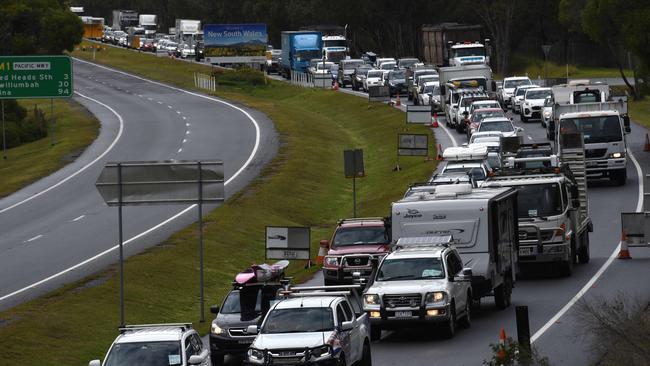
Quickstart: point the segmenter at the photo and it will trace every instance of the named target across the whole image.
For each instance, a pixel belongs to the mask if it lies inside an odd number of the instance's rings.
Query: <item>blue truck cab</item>
[[[281,74],[288,79],[293,71],[300,72],[306,72],[309,66],[310,60],[322,58],[322,36],[321,32],[313,31],[282,31],[281,36],[282,53],[281,60]]]

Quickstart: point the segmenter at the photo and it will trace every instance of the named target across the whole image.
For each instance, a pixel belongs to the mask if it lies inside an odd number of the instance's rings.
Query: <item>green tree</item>
[[[61,54],[65,50],[71,51],[75,45],[80,42],[83,34],[83,25],[79,17],[70,12],[67,1],[47,0],[0,0],[0,54],[7,55]]]

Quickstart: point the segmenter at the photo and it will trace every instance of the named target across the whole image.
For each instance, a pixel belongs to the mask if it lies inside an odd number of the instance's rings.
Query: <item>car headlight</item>
[[[330,346],[326,345],[323,346],[319,347],[318,347],[311,350],[311,358],[316,359],[321,359],[332,356],[332,351]]]
[[[552,113],[550,112],[552,111],[545,111],[544,113],[544,117],[546,118],[550,118]]]
[[[365,304],[370,305],[379,305],[379,296],[376,294],[367,294],[364,296],[364,300]]]
[[[264,352],[260,350],[252,348],[251,347],[248,351],[248,357],[252,359],[261,360],[265,359],[264,358]]]
[[[425,301],[427,305],[440,304],[444,304],[446,301],[446,293],[444,292],[432,292],[426,294]]]
[[[217,324],[213,323],[211,329],[211,333],[214,334],[222,334],[224,333],[224,329],[218,326]]]
[[[613,158],[624,158],[625,156],[625,152],[615,152],[617,153],[612,153],[611,156]]]
[[[325,256],[325,261],[324,261],[326,266],[338,266],[338,258],[336,257],[331,257],[327,256],[326,258]]]

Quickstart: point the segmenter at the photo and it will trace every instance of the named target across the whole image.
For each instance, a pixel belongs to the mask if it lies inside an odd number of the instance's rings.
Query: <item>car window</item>
[[[140,342],[120,343],[116,344],[112,347],[104,365],[109,366],[138,365],[173,366],[182,364],[181,347],[180,349],[181,342],[177,341],[163,341],[159,342]]]
[[[348,301],[343,301],[341,304],[348,320],[350,320],[354,319],[353,311],[352,310]]]
[[[185,354],[187,359],[193,355],[197,354],[194,345],[193,345],[191,340],[191,336],[185,339],[185,346],[184,344]]]
[[[336,308],[337,316],[337,324],[340,325],[344,322],[348,320],[346,315],[340,303]]]

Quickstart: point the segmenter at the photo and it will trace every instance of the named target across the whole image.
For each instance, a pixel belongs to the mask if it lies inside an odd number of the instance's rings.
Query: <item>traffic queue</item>
[[[260,365],[279,364],[372,365],[371,344],[381,340],[383,331],[431,325],[443,337],[453,338],[460,327],[471,327],[472,315],[486,298],[492,298],[497,309],[508,309],[517,280],[533,265],[542,265],[544,270],[570,277],[576,264],[590,261],[589,234],[593,229],[588,207],[587,178],[608,178],[625,185],[625,134],[629,132],[626,99],[611,95],[609,87],[586,80],[547,87],[536,86],[528,77],[514,76],[497,83],[486,63],[439,67],[427,66],[413,58],[393,59],[366,53],[359,59],[343,59],[337,64],[314,60],[312,72],[331,76],[337,86],[370,92],[373,87],[388,87],[390,96],[404,95],[415,104],[431,106],[431,113],[445,115],[445,125],[466,136],[468,143],[439,152],[444,165],[425,182],[416,182],[407,187],[403,197],[389,205],[389,216],[344,219],[337,221],[332,238],[321,240],[318,262],[322,265],[323,286],[299,287],[285,273],[288,261],[254,266],[236,275],[229,293],[221,304],[210,307],[214,315],[207,348],[189,324],[138,325],[121,328],[103,363],[96,359],[91,365],[157,364],[159,359],[170,365],[216,365],[224,363],[227,355],[241,356],[247,364]],[[553,143],[524,143],[522,130],[505,113],[510,107],[523,121],[538,120]]]

